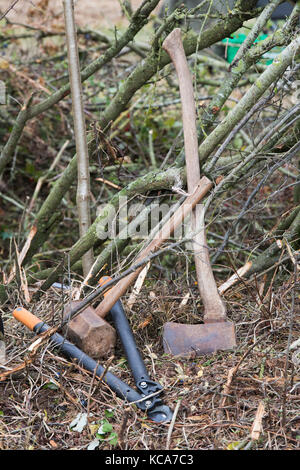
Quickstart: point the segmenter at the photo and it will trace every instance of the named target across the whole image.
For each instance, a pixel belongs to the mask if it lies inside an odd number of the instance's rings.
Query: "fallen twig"
[[[175,423],[176,419],[179,409],[181,402],[181,400],[178,400],[176,404],[176,406],[173,413],[172,419],[169,426],[168,431],[167,437],[166,450],[169,450],[170,446],[171,437]]]
[[[39,348],[46,342],[48,341],[49,337],[50,337],[55,333],[57,328],[56,327],[52,328],[51,328],[43,333],[42,333],[38,339],[39,341],[35,340],[34,342],[34,347],[32,347],[33,345],[32,345],[28,347],[28,351],[30,351],[30,353],[26,359],[20,364],[12,369],[6,371],[0,374],[0,382],[5,380],[9,377],[27,368],[30,364],[34,362],[37,353]]]
[[[131,293],[128,301],[127,304],[129,308],[132,308],[142,287],[148,271],[150,267],[150,261],[144,268],[141,272],[138,277]]]
[[[18,2],[20,0],[15,0],[7,9],[0,17],[0,22],[9,12],[10,11],[11,11]]]
[[[258,406],[254,420],[251,431],[251,439],[254,440],[258,440],[263,430],[262,425],[262,421],[265,411],[265,406],[263,401],[260,401],[259,405]]]

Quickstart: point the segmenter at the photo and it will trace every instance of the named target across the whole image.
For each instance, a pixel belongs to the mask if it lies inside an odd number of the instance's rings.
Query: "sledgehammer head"
[[[86,307],[81,313],[74,318],[70,320],[66,327],[63,329],[66,331],[68,339],[73,342],[84,352],[94,359],[99,359],[112,353],[114,349],[116,341],[116,333],[114,328],[107,322],[95,314],[95,310],[91,307]],[[66,307],[64,314],[66,318],[71,309],[75,307],[76,303],[74,300]]]
[[[188,324],[181,324],[173,322],[168,322],[164,324],[163,343],[165,353],[177,356],[187,357],[193,354],[199,355],[212,353],[219,350],[229,350],[235,348],[236,344],[235,333],[235,328],[233,322],[226,322],[199,324],[194,325]]]

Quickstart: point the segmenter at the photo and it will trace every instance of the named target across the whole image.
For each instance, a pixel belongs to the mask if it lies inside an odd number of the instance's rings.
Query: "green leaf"
[[[104,433],[107,433],[112,431],[113,430],[113,426],[108,422],[106,420],[103,424],[102,429]]]
[[[58,390],[59,388],[55,383],[51,382],[44,384],[42,388],[45,389]]]
[[[25,173],[29,176],[30,176],[34,179],[37,180],[42,176],[44,175],[44,170],[40,169],[41,170],[37,169],[35,164],[32,160],[28,159],[26,159]],[[46,136],[45,137],[46,139]]]
[[[102,436],[112,431],[113,430],[113,426],[106,420],[102,420],[101,425],[98,430],[97,432],[97,436]]]
[[[167,128],[169,129],[173,127],[175,123],[175,118],[173,117],[169,117],[171,118],[166,119],[164,123],[166,129]]]
[[[235,442],[231,442],[229,445],[228,443],[227,450],[235,450],[235,449],[240,443],[240,441],[233,441]]]
[[[126,358],[121,358],[118,364],[117,365],[117,366],[122,368],[127,369],[127,362]]]
[[[105,412],[105,416],[108,418],[110,418],[114,416],[114,411],[111,409],[106,409]]]
[[[118,444],[118,436],[116,432],[112,432],[109,437],[109,439],[108,439],[110,444],[114,446]]]

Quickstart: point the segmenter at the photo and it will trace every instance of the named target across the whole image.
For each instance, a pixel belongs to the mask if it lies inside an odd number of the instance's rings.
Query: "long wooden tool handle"
[[[135,261],[135,264],[141,261],[159,248],[172,234],[190,212],[194,209],[197,204],[207,193],[213,186],[212,182],[206,177],[204,175],[191,195],[187,197],[183,204],[179,207],[173,215],[161,229],[149,245],[146,246]],[[98,316],[103,317],[109,312],[112,307],[126,291],[128,288],[134,281],[142,270],[144,266],[142,266],[119,281],[109,292],[95,310]]]
[[[196,112],[192,80],[184,50],[181,38],[181,30],[177,27],[167,36],[162,45],[163,49],[168,53],[175,67],[178,78],[182,107],[182,115],[184,134],[184,143],[186,160],[186,164],[188,191],[193,192],[200,178],[200,166],[198,152],[198,144],[196,122]]]
[[[196,111],[192,80],[187,61],[181,37],[181,32],[179,28],[175,28],[168,36],[161,47],[168,53],[175,67],[178,77],[182,107],[182,114],[186,163],[188,188],[189,193],[193,191],[196,183],[200,178],[200,168],[198,150],[198,144],[196,122]],[[198,205],[192,213],[192,232],[198,232],[193,241],[195,257],[195,263],[198,285],[204,306],[204,322],[218,322],[226,320],[226,311],[225,306],[218,292],[211,266],[206,237],[204,222],[204,216],[202,207]]]

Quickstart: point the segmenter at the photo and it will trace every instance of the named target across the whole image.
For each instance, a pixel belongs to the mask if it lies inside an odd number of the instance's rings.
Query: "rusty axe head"
[[[200,324],[181,324],[173,322],[168,322],[164,324],[163,343],[165,353],[177,356],[187,357],[193,355],[210,354],[218,350],[225,350],[232,349],[236,346],[235,333],[235,328],[233,322],[227,322]]]

